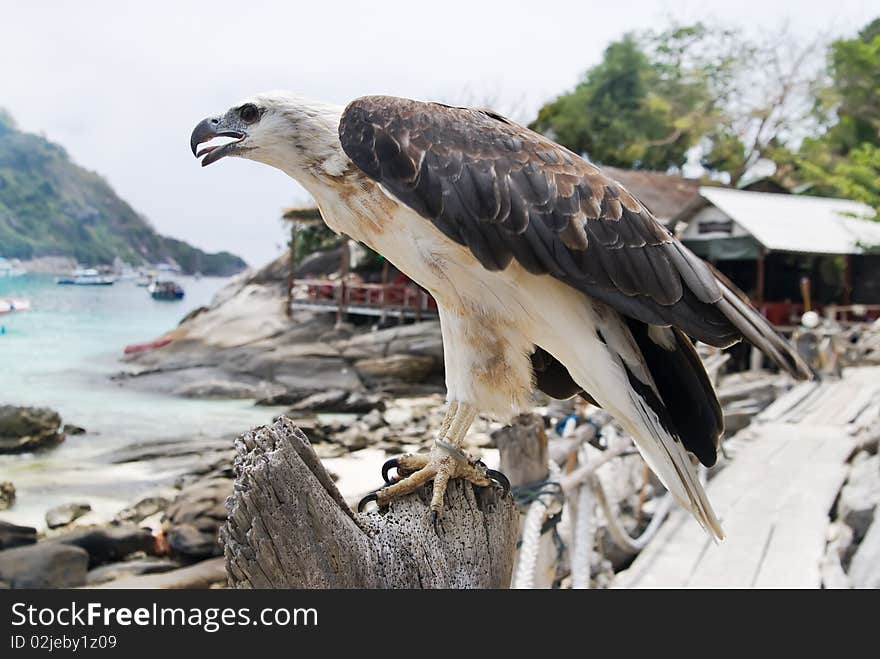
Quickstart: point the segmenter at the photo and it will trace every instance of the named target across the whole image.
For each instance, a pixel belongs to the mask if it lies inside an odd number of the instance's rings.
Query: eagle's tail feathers
[[[632,392],[633,402],[638,410],[641,422],[636,432],[630,431],[639,450],[645,460],[679,504],[692,513],[700,525],[717,541],[721,541],[724,536],[720,523],[710,503],[698,476],[697,467],[692,461],[680,440],[671,435],[649,403],[635,388]]]

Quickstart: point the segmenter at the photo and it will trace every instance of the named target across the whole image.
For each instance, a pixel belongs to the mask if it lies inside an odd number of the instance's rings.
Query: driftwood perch
[[[386,512],[352,513],[302,431],[284,416],[273,424],[252,430],[236,439],[235,491],[227,502],[228,520],[221,533],[230,585],[239,588],[508,588],[514,561],[518,516],[511,498],[492,488],[476,488],[467,482],[453,481],[447,490],[442,532],[436,535],[429,517],[430,485],[405,498],[394,501]]]

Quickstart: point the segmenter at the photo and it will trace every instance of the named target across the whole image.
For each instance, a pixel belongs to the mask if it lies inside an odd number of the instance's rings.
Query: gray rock
[[[100,584],[126,577],[142,575],[164,573],[179,568],[181,563],[165,558],[151,557],[145,557],[123,562],[106,565],[90,570],[87,575],[86,582],[90,585]]]
[[[163,528],[167,542],[174,553],[188,559],[198,559],[222,555],[222,550],[218,542],[219,527],[226,521],[227,515],[225,504],[227,498],[232,494],[233,484],[231,479],[221,478],[212,478],[203,480],[184,488],[167,510],[163,520]]]
[[[363,425],[369,431],[375,430],[385,424],[382,413],[377,407],[359,419],[359,423]]]
[[[135,552],[141,551],[151,554],[155,554],[157,549],[155,539],[149,530],[140,528],[133,524],[122,524],[108,527],[89,527],[78,529],[47,539],[43,544],[51,543],[76,546],[85,550],[89,557],[89,565],[93,567],[110,562],[118,561]]]
[[[0,453],[26,452],[50,447],[56,445],[64,439],[64,435],[59,431],[61,424],[61,419],[58,413],[48,408],[22,407],[3,405],[0,408]]]
[[[215,379],[201,380],[184,384],[176,388],[172,393],[179,396],[190,398],[213,399],[236,399],[259,398],[273,395],[278,392],[279,388],[273,387],[267,383],[260,383],[256,384],[232,380],[213,378]]]
[[[297,412],[310,411],[338,411],[348,396],[348,391],[341,389],[332,389],[325,391],[313,394],[299,401],[291,407],[291,412],[294,416]]]
[[[67,525],[84,515],[91,510],[90,504],[82,502],[74,502],[56,506],[46,512],[45,518],[48,528],[53,529],[62,527]]]
[[[824,555],[820,563],[820,572],[823,589],[851,589],[851,583],[843,568],[844,563],[849,555],[853,537],[853,532],[851,528],[842,522],[832,522],[827,529],[827,543]]]
[[[413,420],[414,414],[412,408],[408,407],[391,407],[384,412],[383,419],[386,424],[393,427],[399,427],[404,425]]]
[[[865,535],[874,518],[874,512],[880,501],[880,455],[870,455],[865,452],[860,452],[853,459],[847,482],[841,490],[837,508],[837,517],[853,529],[856,543],[860,541]]]
[[[375,409],[384,410],[384,402],[380,395],[355,391],[351,392],[341,389],[331,389],[326,391],[315,393],[300,400],[290,408],[289,414],[295,416],[301,412],[329,412],[358,414],[368,412]]]
[[[67,588],[85,585],[89,556],[86,551],[78,547],[48,542],[0,551],[0,581],[6,582],[11,588]]]
[[[303,390],[299,391],[289,391],[257,399],[254,404],[258,406],[269,406],[292,405],[317,392],[311,390]]]
[[[395,354],[385,357],[369,358],[356,361],[354,365],[360,375],[372,380],[393,379],[399,380],[409,383],[416,383],[424,381],[431,373],[438,369],[437,361],[434,357],[421,355]]]
[[[6,510],[12,506],[16,497],[16,491],[13,483],[8,481],[0,482],[0,510]]]
[[[37,543],[37,533],[36,529],[32,527],[20,526],[0,520],[0,550]]]
[[[80,435],[86,433],[86,429],[82,427],[72,424],[64,424],[63,429],[63,433],[66,435]]]
[[[385,407],[385,403],[381,396],[374,394],[355,391],[348,395],[339,411],[346,413],[354,413],[361,414],[370,412],[374,410],[384,411]]]
[[[129,522],[137,524],[141,523],[144,519],[167,509],[174,497],[176,497],[176,491],[170,490],[168,496],[161,494],[150,495],[142,498],[135,503],[123,509],[117,514],[115,519],[120,522]]]
[[[357,335],[346,341],[337,344],[344,355],[352,357],[380,357],[398,354],[408,354],[434,357],[441,364],[443,358],[442,337],[439,321],[428,321],[409,325],[399,326]]]
[[[272,364],[273,380],[283,385],[290,390],[311,389],[315,390],[338,389],[343,389],[351,391],[363,389],[363,385],[354,369],[350,368],[346,360],[339,358],[317,357],[300,357]]]
[[[871,524],[853,556],[850,564],[848,576],[853,588],[880,589],[880,516],[877,516]]]

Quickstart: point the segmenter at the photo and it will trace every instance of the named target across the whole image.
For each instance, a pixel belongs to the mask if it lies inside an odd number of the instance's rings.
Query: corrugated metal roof
[[[858,254],[864,251],[859,245],[880,245],[880,223],[852,216],[872,216],[875,212],[867,205],[849,200],[800,195],[788,195],[746,191],[704,186],[700,188],[700,195],[740,225],[768,250],[830,254]]]

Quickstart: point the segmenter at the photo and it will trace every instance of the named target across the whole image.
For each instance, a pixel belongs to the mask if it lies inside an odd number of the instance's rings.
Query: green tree
[[[787,164],[800,180],[813,184],[813,193],[844,197],[862,201],[876,209],[880,219],[880,18],[869,23],[855,38],[835,40],[829,50],[827,66],[828,82],[816,91],[816,114],[824,120],[825,131],[818,135],[805,139],[797,151],[789,155]]]
[[[531,127],[550,136],[576,152],[585,153],[592,159],[605,164],[636,168],[663,169],[684,164],[692,139],[683,128],[676,125],[676,110],[671,100],[653,91],[658,79],[658,72],[634,35],[630,34],[608,46],[602,62],[587,72],[584,79],[572,92],[564,94],[542,108]]]
[[[582,83],[543,107],[532,126],[576,151],[585,152],[597,162],[633,168],[665,169],[683,166],[692,147],[700,147],[704,169],[725,174],[734,185],[777,146],[796,139],[811,107],[810,90],[818,70],[817,43],[804,44],[779,30],[766,37],[749,39],[740,31],[698,24],[688,26],[674,25],[663,31],[632,34],[608,46],[602,62],[587,72]]]
[[[829,69],[831,84],[821,92],[820,101],[825,108],[829,108],[837,120],[823,137],[825,144],[835,154],[844,155],[866,143],[880,146],[880,17],[863,29],[856,38],[836,40],[832,45],[829,58]]]

